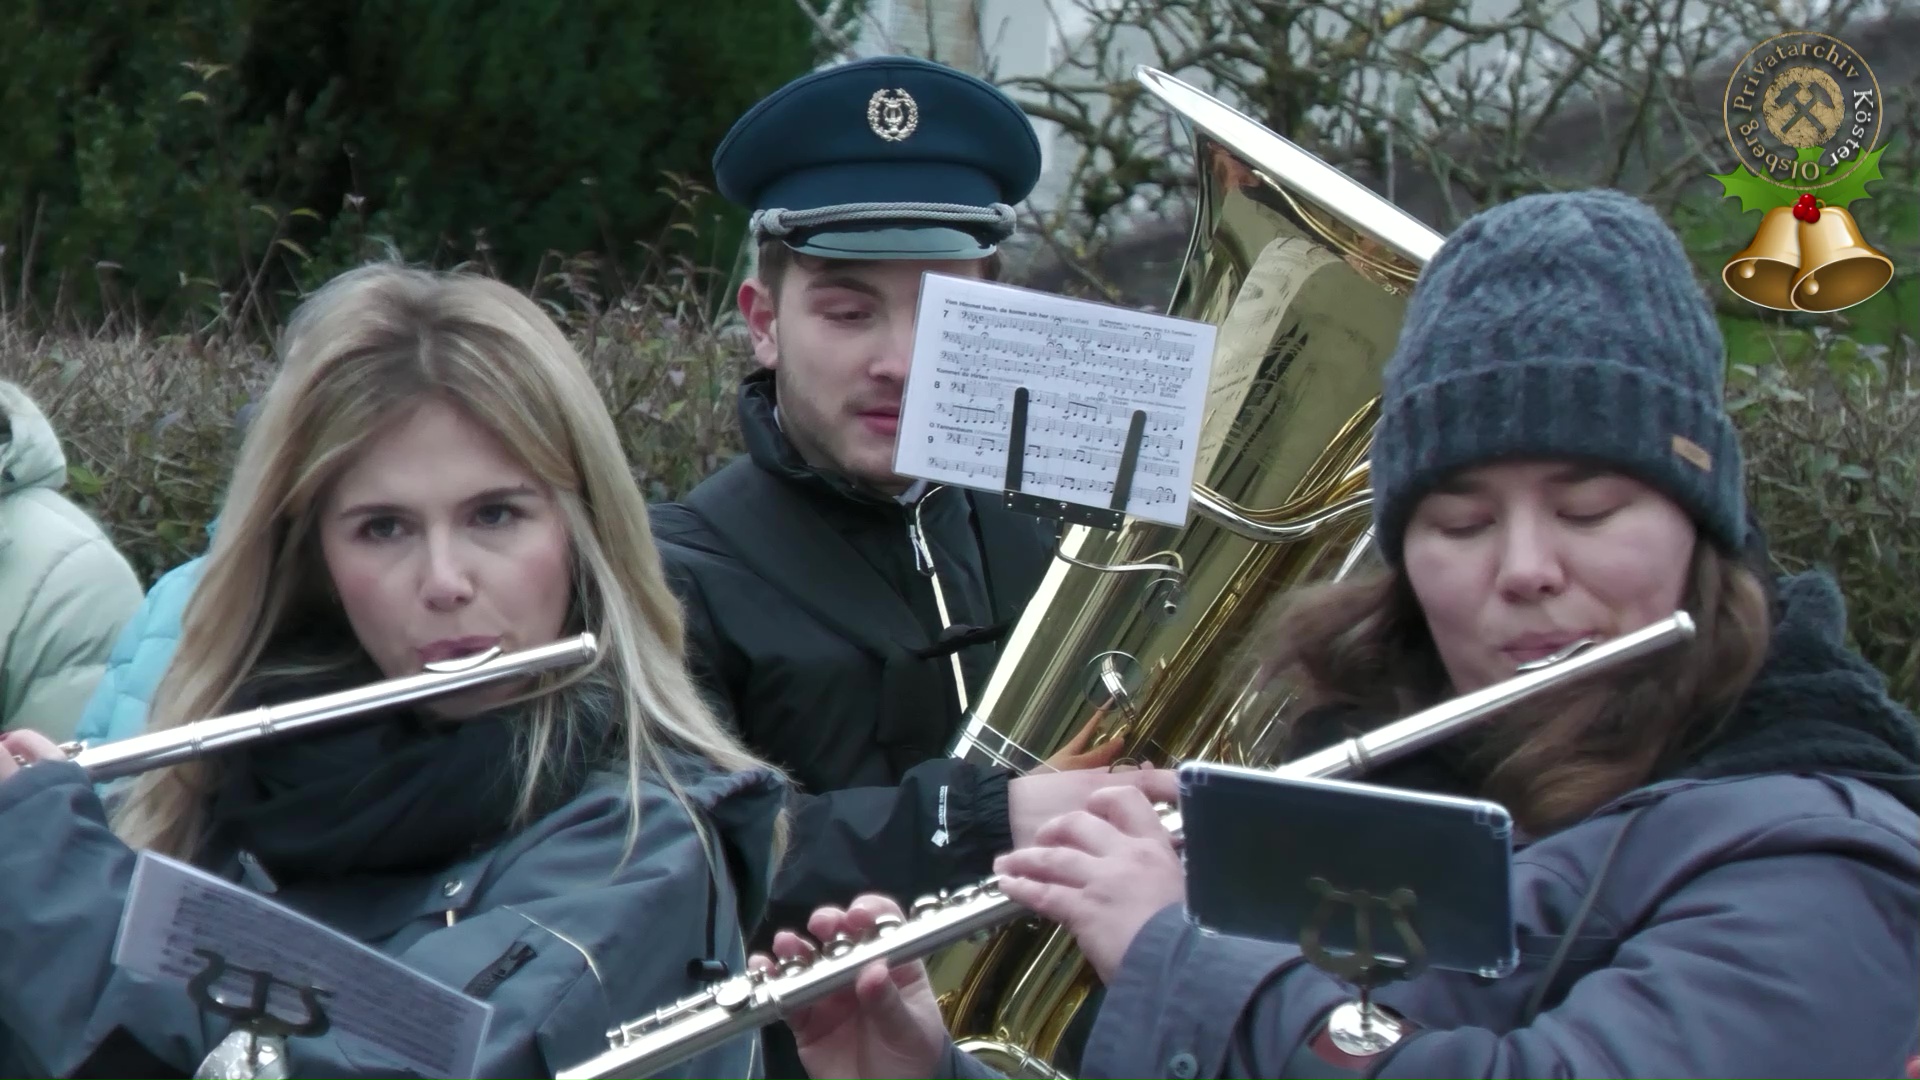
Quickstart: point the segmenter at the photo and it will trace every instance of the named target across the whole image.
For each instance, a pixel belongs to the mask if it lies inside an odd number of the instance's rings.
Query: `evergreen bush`
[[[600,251],[629,273],[675,208],[662,174],[702,175],[727,126],[757,99],[825,59],[816,26],[795,3],[756,0],[313,0],[185,0],[160,6],[120,2],[0,4],[0,275],[17,316],[69,312],[90,326],[107,310],[131,308],[156,325],[172,325],[182,311],[255,312],[258,332],[282,313],[286,292],[319,282],[388,243],[408,258],[442,264],[469,258],[525,288],[553,267],[552,252]],[[742,221],[715,201],[698,229],[676,233],[674,247],[710,260],[736,246]],[[862,5],[839,3],[838,19],[855,18]]]

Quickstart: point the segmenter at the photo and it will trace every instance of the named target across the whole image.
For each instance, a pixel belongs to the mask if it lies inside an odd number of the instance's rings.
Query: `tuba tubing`
[[[556,1073],[556,1080],[598,1080],[603,1077],[656,1075],[697,1054],[782,1019],[790,1009],[804,1006],[852,984],[859,971],[876,960],[892,966],[916,961],[965,938],[1031,914],[999,891],[997,876],[973,885],[916,900],[905,919],[883,919],[872,937],[857,942],[843,933],[825,944],[815,958],[784,961],[771,975],[752,970],[608,1032],[609,1049],[601,1055]],[[1502,682],[1459,697],[1276,768],[1280,776],[1347,778],[1446,740],[1520,700],[1694,638],[1695,622],[1684,610],[1630,634],[1599,644],[1585,643]],[[1182,830],[1178,810],[1163,810],[1161,820],[1178,842]]]
[[[1225,102],[1162,71],[1142,66],[1133,81],[1189,133],[1195,170],[1191,234],[1165,313],[1217,327],[1193,461],[1190,514],[1181,527],[1131,517],[1112,530],[1079,524],[1056,528],[1054,556],[1011,627],[948,752],[953,758],[1023,774],[1041,771],[1070,747],[1113,747],[1138,762],[1206,761],[1253,769],[1279,767],[1287,714],[1275,688],[1239,663],[1235,644],[1257,637],[1271,598],[1350,575],[1377,555],[1369,528],[1372,438],[1381,413],[1380,391],[1418,275],[1444,242],[1442,235],[1361,182]],[[925,961],[933,990],[955,1041],[984,1064],[1018,1080],[1068,1080],[1098,984],[1070,933],[1043,921],[1019,920],[941,951]]]
[[[552,669],[591,662],[600,653],[594,634],[584,634],[505,654],[497,646],[474,656],[428,664],[423,672],[282,704],[269,705],[91,747],[79,742],[60,745],[67,760],[83,767],[91,781],[98,783],[182,763],[266,738],[334,726],[373,711]]]

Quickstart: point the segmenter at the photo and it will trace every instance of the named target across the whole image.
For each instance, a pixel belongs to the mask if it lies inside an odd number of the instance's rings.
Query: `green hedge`
[[[711,154],[731,122],[758,98],[824,59],[814,24],[789,0],[302,0],[181,0],[166,4],[92,2],[0,4],[0,276],[11,307],[76,315],[88,326],[104,312],[133,309],[162,326],[186,312],[259,310],[271,319],[282,291],[321,280],[363,257],[375,237],[410,257],[441,264],[472,257],[523,287],[549,266],[549,252],[604,251],[629,268],[641,257],[633,241],[655,237],[674,209],[662,174],[706,175]],[[699,257],[732,250],[742,223],[730,212],[679,239]],[[843,19],[858,15],[858,3],[836,5]]]

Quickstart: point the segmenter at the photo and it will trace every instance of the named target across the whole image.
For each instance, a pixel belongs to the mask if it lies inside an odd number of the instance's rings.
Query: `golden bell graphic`
[[[1731,290],[1750,302],[1773,309],[1787,311],[1797,310],[1793,301],[1793,290],[1801,271],[1800,231],[1804,226],[1795,217],[1792,207],[1779,207],[1767,211],[1751,243],[1723,266],[1723,279]]]
[[[1888,257],[1866,243],[1851,216],[1843,208],[1820,206],[1814,223],[1799,223],[1800,269],[1793,280],[1789,298],[1795,307],[1808,312],[1829,312],[1851,307],[1877,294],[1891,279],[1894,266]]]

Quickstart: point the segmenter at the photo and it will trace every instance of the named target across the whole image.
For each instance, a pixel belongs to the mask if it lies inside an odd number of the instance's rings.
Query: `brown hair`
[[[1714,738],[1766,658],[1771,618],[1763,585],[1750,567],[1701,542],[1691,562],[1683,604],[1699,626],[1694,640],[1600,676],[1517,703],[1499,717],[1456,739],[1467,748],[1457,754],[1479,795],[1504,804],[1522,829],[1537,835],[1569,824],[1690,756]],[[1292,691],[1294,714],[1325,706],[1349,706],[1372,726],[1438,704],[1454,694],[1410,584],[1400,571],[1377,571],[1351,580],[1305,589],[1283,599],[1255,639],[1261,673]],[[1316,747],[1288,747],[1286,758]],[[1297,728],[1288,737],[1297,742],[1305,733]]]
[[[827,261],[820,257],[797,252],[778,239],[760,241],[757,251],[754,274],[766,287],[776,306],[785,276],[793,266],[805,260],[807,265],[816,265]],[[981,260],[983,281],[999,281],[1003,268],[1002,252],[997,251]]]

